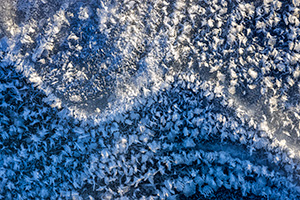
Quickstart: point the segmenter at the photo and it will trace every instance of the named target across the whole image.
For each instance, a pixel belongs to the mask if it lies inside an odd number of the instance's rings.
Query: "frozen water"
[[[149,13],[141,13],[137,15],[131,12],[132,3],[120,2],[102,2],[98,4],[96,0],[87,2],[81,1],[55,1],[45,2],[33,1],[24,3],[18,2],[16,7],[10,11],[13,15],[18,9],[19,17],[23,14],[25,18],[19,21],[11,17],[13,25],[17,27],[19,34],[15,34],[11,38],[12,45],[17,50],[12,59],[19,58],[16,62],[21,63],[21,70],[34,70],[43,81],[39,86],[45,90],[50,87],[55,95],[67,106],[83,112],[88,115],[98,113],[109,107],[115,101],[121,102],[128,97],[135,96],[143,87],[148,88],[152,78],[161,75],[157,65],[160,58],[159,54],[162,43],[154,44],[153,37],[155,33],[146,29],[153,24],[146,17]],[[150,5],[142,4],[143,10],[150,9]],[[2,27],[7,29],[6,24],[2,22]],[[150,47],[155,46],[155,53]],[[41,10],[48,11],[44,15]]]
[[[299,139],[300,135],[299,76],[299,46],[300,42],[299,15],[300,10],[298,1],[228,1],[224,0],[204,1],[139,1],[71,0],[2,0],[0,7],[0,152],[0,199],[60,198],[87,199],[163,199],[240,198],[299,199]]]

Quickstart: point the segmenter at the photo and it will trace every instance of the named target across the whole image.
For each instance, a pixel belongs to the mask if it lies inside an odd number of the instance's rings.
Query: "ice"
[[[79,17],[77,17],[81,20],[85,20],[89,18],[89,11],[88,7],[81,7],[79,13],[78,12]]]
[[[195,186],[194,182],[187,182],[189,183],[185,183],[184,189],[183,192],[186,197],[189,197],[196,193],[196,184]]]
[[[272,1],[253,2],[217,0],[211,1],[135,1],[19,0],[14,3],[3,0],[0,10],[0,123],[2,156],[0,160],[0,196],[6,199],[54,198],[94,199],[209,198],[220,193],[223,198],[240,198],[239,191],[244,197],[279,199],[299,199],[299,122],[300,115],[299,94],[299,13],[298,2]]]
[[[1,51],[5,51],[4,52],[8,49],[9,46],[8,43],[8,38],[6,37],[4,37],[0,39],[0,47]]]

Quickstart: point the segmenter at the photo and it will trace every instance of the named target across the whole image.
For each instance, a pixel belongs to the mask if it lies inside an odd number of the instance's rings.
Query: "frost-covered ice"
[[[0,9],[0,199],[209,199],[300,199],[299,173],[300,107],[299,101],[300,55],[300,2],[296,0],[288,1],[228,1],[224,0],[204,1],[143,1],[25,0],[1,0]]]
[[[6,59],[18,64],[17,69],[24,72],[27,76],[32,78],[33,70],[42,81],[41,83],[34,75],[34,79],[40,88],[53,94],[71,110],[84,115],[103,113],[106,108],[110,108],[115,104],[114,109],[134,98],[144,88],[150,88],[153,83],[158,84],[164,73],[163,69],[159,66],[162,61],[168,45],[166,34],[150,30],[157,29],[159,25],[157,21],[161,14],[155,9],[151,9],[151,5],[144,3],[138,6],[133,2],[106,2],[90,1],[89,3],[80,1],[63,1],[59,2],[51,1],[44,3],[37,0],[27,6],[29,11],[25,11],[21,3],[17,4],[17,8],[25,12],[26,19],[14,25],[19,29],[11,36],[11,50]],[[47,10],[46,14],[35,10]],[[135,13],[134,7],[138,8]],[[6,24],[2,23],[4,28]]]

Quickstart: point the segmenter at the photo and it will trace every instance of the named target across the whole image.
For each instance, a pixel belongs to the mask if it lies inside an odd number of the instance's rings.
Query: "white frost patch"
[[[34,72],[35,73],[32,73],[29,79],[31,82],[35,83],[35,85],[41,85],[43,82],[41,78],[38,74]]]
[[[259,126],[259,129],[263,131],[268,132],[270,131],[268,124],[265,120],[264,122],[261,122]]]
[[[82,20],[85,20],[89,18],[89,11],[88,7],[81,7],[79,13],[78,12],[79,17],[78,18]]]
[[[80,96],[78,95],[71,95],[69,98],[70,101],[75,102],[80,102],[82,100]]]
[[[249,75],[253,78],[251,79],[256,79],[258,75],[258,73],[251,68],[248,70]]]
[[[79,38],[78,35],[77,37],[74,33],[72,33],[68,36],[68,40],[76,40],[76,42]]]

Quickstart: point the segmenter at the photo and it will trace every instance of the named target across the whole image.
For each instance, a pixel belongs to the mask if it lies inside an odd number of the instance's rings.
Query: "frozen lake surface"
[[[300,109],[299,99],[300,93],[300,4],[298,0],[231,1],[221,0],[159,1],[49,0],[1,0],[0,9],[0,199],[234,199],[300,199],[299,173]]]

